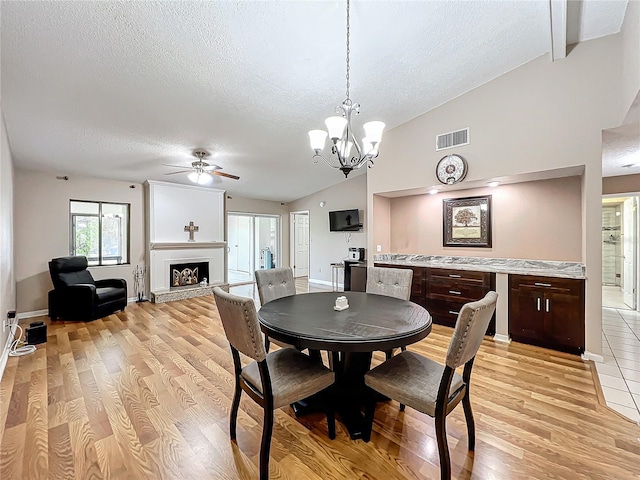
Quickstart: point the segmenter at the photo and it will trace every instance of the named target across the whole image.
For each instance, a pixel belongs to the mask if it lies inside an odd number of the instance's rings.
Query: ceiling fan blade
[[[239,180],[240,177],[222,172],[218,170],[213,170],[215,171],[208,172],[214,175],[221,176],[237,180]]]
[[[187,170],[183,170],[172,172],[166,173],[163,175],[169,175],[180,174],[190,172],[193,170],[189,169]]]
[[[178,168],[184,169],[186,168],[190,168],[190,165],[179,165],[163,164],[163,166],[173,167]]]

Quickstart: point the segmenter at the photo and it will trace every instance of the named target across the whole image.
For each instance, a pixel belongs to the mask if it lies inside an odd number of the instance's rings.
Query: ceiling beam
[[[551,57],[552,61],[560,60],[566,57],[567,53],[567,0],[549,0],[550,25],[551,41]]]

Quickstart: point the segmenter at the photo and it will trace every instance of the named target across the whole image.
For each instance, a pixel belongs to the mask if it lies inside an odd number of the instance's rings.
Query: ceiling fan
[[[193,155],[198,159],[191,163],[191,167],[180,166],[176,165],[164,165],[167,166],[179,168],[183,170],[167,173],[164,175],[171,175],[189,172],[188,178],[193,182],[202,185],[206,185],[212,182],[213,178],[213,175],[225,177],[238,180],[240,177],[220,171],[223,167],[205,162],[202,159],[209,155],[207,151],[199,149],[193,152]]]

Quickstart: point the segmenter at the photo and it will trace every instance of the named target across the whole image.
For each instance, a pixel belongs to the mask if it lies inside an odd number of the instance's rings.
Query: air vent
[[[438,151],[462,145],[466,145],[469,144],[469,128],[443,134],[437,135],[436,140],[436,151]]]

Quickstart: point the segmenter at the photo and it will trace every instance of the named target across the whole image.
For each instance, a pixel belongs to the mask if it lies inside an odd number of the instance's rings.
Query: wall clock
[[[468,166],[466,161],[461,155],[452,154],[444,157],[439,161],[436,167],[436,175],[439,181],[444,184],[454,184],[463,180],[467,174]]]

